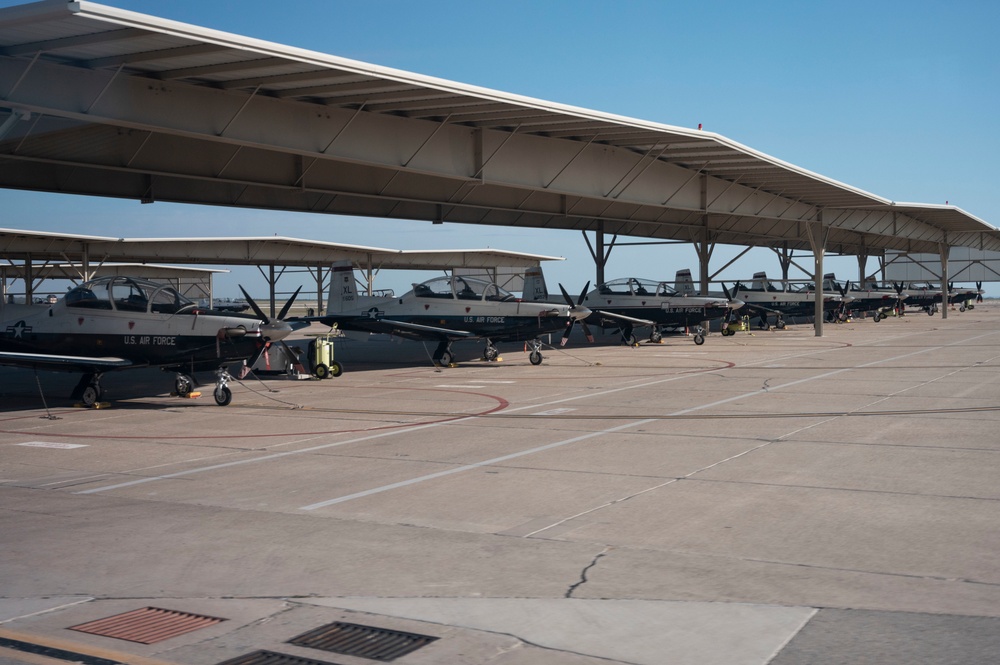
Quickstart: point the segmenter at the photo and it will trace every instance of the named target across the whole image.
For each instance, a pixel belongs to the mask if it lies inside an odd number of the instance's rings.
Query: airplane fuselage
[[[84,308],[75,311],[61,301],[53,305],[7,306],[0,308],[0,351],[74,356],[117,357],[129,360],[132,366],[175,366],[198,370],[216,368],[222,364],[252,356],[263,343],[257,319],[201,309],[171,314],[144,313]],[[240,329],[246,330],[245,334],[219,333]]]

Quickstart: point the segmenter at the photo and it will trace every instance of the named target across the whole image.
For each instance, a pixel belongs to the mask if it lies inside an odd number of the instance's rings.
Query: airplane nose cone
[[[293,331],[293,327],[287,323],[282,321],[274,321],[260,326],[261,334],[267,339],[271,341],[277,341],[287,338]]]
[[[576,305],[570,309],[570,316],[574,318],[574,320],[579,321],[584,319],[588,317],[592,313],[590,309],[581,305]]]
[[[730,300],[728,303],[728,307],[733,310],[737,310],[744,306],[744,302],[740,300]]]

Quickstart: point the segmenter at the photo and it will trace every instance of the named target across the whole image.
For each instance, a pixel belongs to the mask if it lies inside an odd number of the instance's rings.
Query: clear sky
[[[895,201],[955,205],[995,226],[1000,225],[997,156],[1000,152],[1000,52],[996,40],[1000,4],[994,0],[842,0],[827,2],[792,0],[679,2],[672,0],[507,0],[503,2],[412,0],[168,0],[107,0],[104,4],[192,24],[483,87],[676,126],[705,129],[801,167]],[[595,272],[581,233],[379,220],[165,204],[146,205],[106,199],[0,190],[3,227],[123,237],[274,235],[406,249],[491,247],[567,257],[567,261],[545,267],[551,291],[558,280],[575,293]],[[609,261],[606,278],[630,276],[667,280],[681,267],[697,268],[691,246],[618,247]],[[729,279],[745,278],[758,269],[781,274],[773,252],[757,248],[722,274]],[[265,282],[254,269],[216,277],[217,294],[235,296],[237,280],[260,293]],[[857,278],[855,258],[827,258],[827,267],[843,278]],[[413,275],[391,276],[384,272],[376,285],[406,290]],[[712,265],[720,266],[739,249],[719,246]],[[0,8],[25,3],[0,0]]]

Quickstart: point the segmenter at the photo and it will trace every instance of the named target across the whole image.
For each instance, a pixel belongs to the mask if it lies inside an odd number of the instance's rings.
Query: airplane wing
[[[335,325],[342,330],[395,335],[417,340],[432,340],[470,338],[478,337],[475,333],[462,330],[427,325],[392,319],[351,316],[323,316],[302,319],[310,321],[317,321],[327,325]]]
[[[97,357],[45,354],[17,352],[0,352],[0,365],[59,371],[85,371],[104,370],[128,367],[134,365],[130,360],[116,357]]]
[[[630,317],[629,316],[604,310],[594,310],[596,314],[610,318],[624,321],[632,324],[635,326],[652,326],[656,325],[654,321]]]

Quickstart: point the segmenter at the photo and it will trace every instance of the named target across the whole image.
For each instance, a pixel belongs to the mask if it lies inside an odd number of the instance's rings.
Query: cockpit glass
[[[414,285],[414,295],[418,297],[433,298],[471,300],[501,300],[514,299],[513,295],[488,281],[466,276],[443,276]]]

